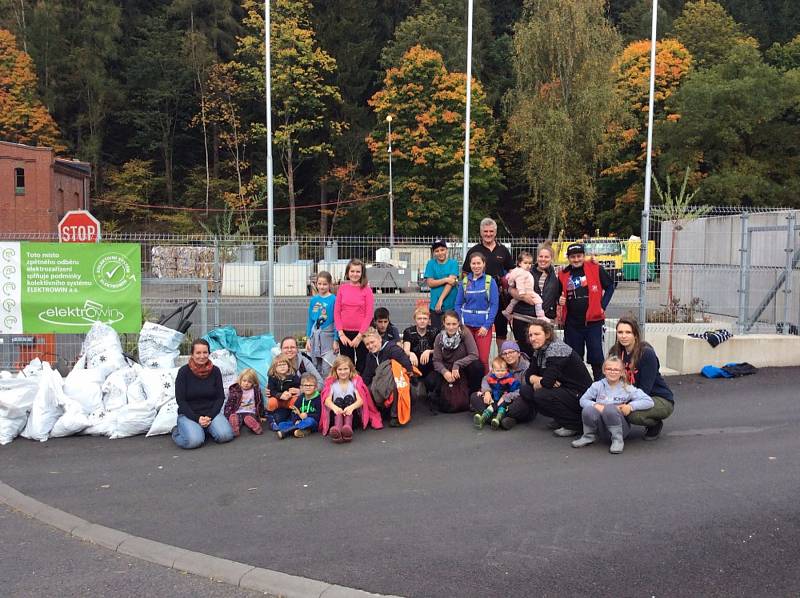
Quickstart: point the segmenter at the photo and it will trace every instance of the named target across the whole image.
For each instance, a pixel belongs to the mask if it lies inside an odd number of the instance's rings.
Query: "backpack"
[[[437,406],[441,412],[451,413],[467,411],[469,407],[469,394],[468,383],[465,378],[460,378],[451,384],[443,380],[442,382],[439,401]]]
[[[485,290],[488,304],[490,302],[492,277],[484,273],[485,285]],[[468,276],[464,276],[462,280],[463,290],[466,298],[466,294],[468,285]]]

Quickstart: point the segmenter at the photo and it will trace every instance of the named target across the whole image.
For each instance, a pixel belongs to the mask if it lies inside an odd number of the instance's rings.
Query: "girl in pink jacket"
[[[359,373],[363,372],[366,363],[367,351],[362,341],[364,332],[371,324],[374,308],[374,297],[372,289],[368,285],[365,264],[360,259],[351,259],[345,270],[345,280],[339,287],[334,308],[334,321],[339,337],[340,354],[348,357],[354,362]]]

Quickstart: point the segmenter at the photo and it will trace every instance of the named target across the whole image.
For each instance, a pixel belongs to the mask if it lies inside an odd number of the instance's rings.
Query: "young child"
[[[312,433],[318,425],[321,412],[320,394],[318,390],[316,377],[310,373],[304,373],[300,379],[300,396],[292,407],[292,428],[278,431],[277,436],[281,439],[285,438],[292,434],[297,438],[302,438]]]
[[[456,294],[454,289],[458,283],[458,279],[460,275],[460,268],[458,262],[452,258],[448,259],[448,249],[446,243],[440,239],[436,239],[431,247],[432,258],[427,262],[424,272],[424,276],[430,289],[430,302],[431,324],[434,329],[442,329],[442,314],[446,311],[454,309]]]
[[[274,358],[268,373],[268,385],[269,397],[267,402],[266,417],[272,431],[279,432],[290,430],[293,426],[292,417],[292,409],[299,395],[300,379],[290,361],[285,355],[280,354]]]
[[[401,338],[397,328],[390,320],[390,313],[388,309],[384,307],[375,308],[372,325],[378,332],[381,336],[382,341],[397,344],[401,344]]]
[[[228,420],[236,437],[240,436],[240,431],[242,424],[249,428],[252,432],[258,435],[262,434],[263,430],[260,422],[264,416],[264,404],[257,374],[254,369],[248,368],[239,374],[238,381],[230,386],[228,397],[224,410],[224,415]]]
[[[508,393],[519,390],[520,386],[519,382],[508,369],[508,365],[502,357],[498,356],[491,361],[492,371],[483,378],[480,391],[483,395],[486,406],[483,412],[474,414],[474,424],[480,430],[487,421],[491,420],[492,429],[498,429],[511,401],[506,397]]]
[[[632,411],[651,409],[654,405],[654,401],[640,389],[627,383],[623,362],[617,357],[609,357],[603,364],[604,378],[592,384],[579,400],[582,410],[583,435],[571,443],[573,447],[580,448],[593,443],[599,435],[602,439],[611,441],[609,451],[613,454],[623,453],[624,439],[630,433],[630,425],[626,418]]]
[[[306,331],[307,340],[305,349],[309,354],[313,364],[323,377],[327,376],[330,370],[330,365],[339,349],[334,321],[334,312],[336,296],[331,293],[332,275],[326,271],[320,271],[317,275],[316,284],[317,294],[311,297],[309,304]]]
[[[334,362],[329,377],[334,379],[330,385],[324,398],[324,404],[329,411],[332,421],[329,429],[329,433],[334,443],[351,442],[353,434],[353,413],[363,405],[363,398],[356,388],[355,380],[356,370],[351,360],[345,356],[339,356]]]
[[[517,267],[513,269],[505,276],[509,287],[516,288],[520,295],[529,295],[533,297],[536,318],[548,321],[544,313],[542,305],[543,301],[540,295],[534,291],[534,280],[531,272],[534,260],[532,254],[526,251],[521,251],[517,260]],[[520,299],[511,299],[507,308],[502,312],[508,320],[513,320],[513,315],[514,307],[519,303]]]

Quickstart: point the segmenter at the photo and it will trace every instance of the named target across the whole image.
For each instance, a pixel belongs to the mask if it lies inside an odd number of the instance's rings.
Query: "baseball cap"
[[[566,254],[568,256],[576,254],[585,254],[585,246],[581,243],[574,243],[569,245],[567,249]]]
[[[432,251],[440,247],[447,248],[446,242],[441,239],[437,239],[432,243],[431,247],[431,251]]]

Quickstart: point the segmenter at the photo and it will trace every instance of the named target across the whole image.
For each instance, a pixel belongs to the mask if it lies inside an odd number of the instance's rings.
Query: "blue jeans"
[[[172,431],[172,437],[177,446],[183,449],[192,449],[200,447],[205,443],[207,434],[209,434],[216,443],[225,443],[233,440],[234,436],[233,431],[229,422],[220,411],[212,420],[208,427],[204,428],[198,423],[181,414],[178,415],[176,427]]]

